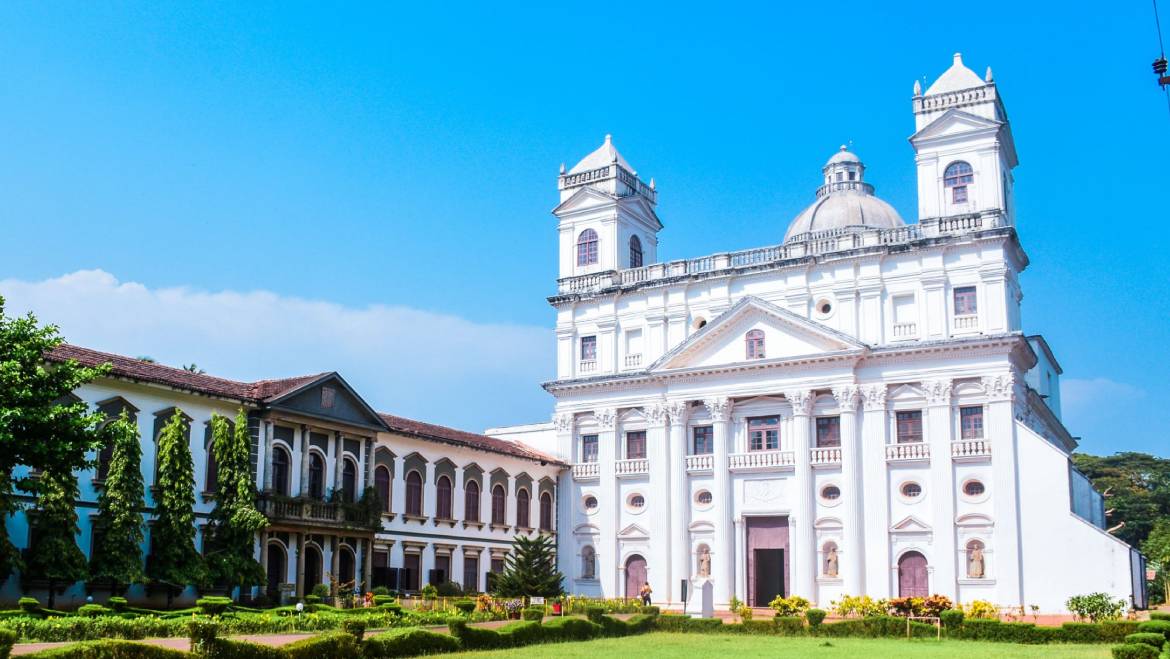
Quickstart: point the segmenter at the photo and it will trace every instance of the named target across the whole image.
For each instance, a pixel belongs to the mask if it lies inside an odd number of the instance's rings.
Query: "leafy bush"
[[[965,615],[961,609],[952,609],[943,611],[939,615],[943,627],[949,630],[960,627],[963,623]]]
[[[463,595],[463,589],[459,583],[451,581],[446,581],[436,586],[436,594],[440,597],[453,597]]]
[[[907,621],[903,618],[888,616],[872,616],[859,619],[852,619],[839,622],[823,624],[818,631],[819,635],[834,637],[861,637],[868,638],[891,637],[905,637],[907,630]],[[934,638],[937,634],[936,628],[932,625],[909,621],[911,635],[916,638]]]
[[[9,659],[12,649],[18,638],[16,633],[6,629],[0,629],[0,659]]]
[[[417,628],[408,628],[391,631],[363,640],[361,656],[367,659],[377,659],[439,653],[454,652],[460,649],[459,639],[449,635],[432,632]]]
[[[805,615],[811,628],[816,629],[822,624],[827,615],[827,612],[821,609],[813,608],[806,611]]]
[[[545,611],[543,606],[529,606],[522,610],[522,619],[526,621],[532,621],[539,622],[544,618]]]
[[[932,594],[922,600],[921,610],[923,615],[933,617],[940,617],[943,611],[952,610],[954,606],[953,602],[948,597],[938,594]]]
[[[437,587],[433,584],[428,584],[423,586],[420,592],[423,599],[436,599],[439,595]]]
[[[390,592],[388,588],[384,586],[375,586],[370,592],[375,596],[389,596]]]
[[[1071,596],[1066,602],[1066,607],[1081,619],[1086,619],[1093,623],[1102,620],[1115,620],[1120,618],[1126,609],[1126,602],[1121,599],[1114,600],[1111,596],[1105,593],[1098,592],[1085,595]]]
[[[775,623],[771,621],[763,621],[746,620],[739,624],[728,628],[738,628],[740,632],[748,634],[760,634],[773,635],[777,633],[777,628]]]
[[[126,610],[128,603],[126,597],[112,596],[107,601],[108,606],[117,612],[122,612]]]
[[[322,597],[315,594],[311,594],[304,597],[304,603],[307,605],[316,605],[322,603]]]
[[[997,607],[992,603],[985,600],[975,600],[959,608],[964,612],[966,619],[981,619],[998,620],[999,616]]]
[[[776,611],[776,615],[786,617],[803,615],[811,606],[810,602],[806,599],[797,595],[792,595],[786,598],[779,595],[771,601],[769,607]]]
[[[381,606],[385,605],[396,604],[395,598],[387,595],[375,595],[373,599],[376,606]]]
[[[1080,643],[1121,643],[1127,635],[1138,631],[1138,623],[1131,621],[1107,621],[1099,623],[1081,623],[1071,622],[1063,624],[1059,630],[1058,639],[1063,642]]]
[[[1114,659],[1158,659],[1160,653],[1157,649],[1145,644],[1125,644],[1113,646],[1111,652]]]
[[[82,642],[37,652],[25,656],[31,659],[189,659],[190,655],[183,651],[122,640],[101,640]]]
[[[361,637],[347,632],[329,632],[313,638],[305,639],[283,646],[279,650],[288,659],[319,659],[327,657],[331,659],[360,659],[362,655],[359,643]],[[364,633],[364,625],[361,631]]]
[[[604,607],[596,606],[590,606],[585,608],[585,613],[588,620],[595,623],[600,624],[605,611]]]
[[[1151,632],[1137,632],[1139,633],[1130,634],[1125,637],[1125,644],[1146,644],[1161,650],[1167,641],[1166,637],[1162,634]]]
[[[777,632],[783,635],[801,635],[804,631],[804,619],[798,616],[784,616],[777,614],[774,618],[774,623],[777,629]]]
[[[461,613],[468,614],[472,613],[476,608],[476,602],[469,599],[465,599],[463,600],[458,600],[453,604]]]
[[[314,586],[310,594],[323,600],[331,595],[329,584],[319,583]]]
[[[678,632],[692,632],[707,633],[719,630],[725,626],[720,618],[698,618],[677,614],[662,614],[655,619],[655,626],[659,631]]]
[[[602,632],[601,626],[596,623],[573,617],[560,617],[551,619],[543,624],[544,630],[550,637],[565,641],[582,641],[600,636]]]
[[[85,604],[78,608],[77,615],[85,617],[94,617],[111,614],[113,611],[103,606],[96,604]]]
[[[465,650],[489,650],[507,648],[511,638],[502,636],[496,630],[470,627],[463,618],[452,618],[448,624],[451,635],[457,639]]]
[[[365,620],[355,619],[349,619],[342,622],[342,630],[355,638],[357,642],[362,641],[367,627]]]
[[[641,614],[646,615],[656,616],[660,614],[660,608],[656,606],[643,606],[639,609]]]
[[[1151,620],[1161,620],[1170,621],[1170,611],[1151,611],[1149,615]]]
[[[207,596],[196,600],[196,605],[204,615],[217,616],[226,611],[233,603],[229,597],[217,596]]]
[[[753,617],[754,613],[751,607],[746,604],[742,604],[736,611],[742,621],[751,621]]]
[[[1170,640],[1170,621],[1160,620],[1150,620],[1138,624],[1137,631],[1141,632],[1160,633]]]
[[[21,597],[18,601],[18,605],[22,611],[23,611],[27,614],[35,614],[39,613],[40,607],[40,603],[35,598],[29,597]]]
[[[841,617],[868,617],[886,615],[888,608],[888,601],[884,599],[874,599],[868,595],[858,596],[843,595],[840,601],[834,601],[830,603],[835,613]]]

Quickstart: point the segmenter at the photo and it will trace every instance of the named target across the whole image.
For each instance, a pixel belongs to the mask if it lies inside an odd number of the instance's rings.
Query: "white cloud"
[[[1145,396],[1145,391],[1135,386],[1102,377],[1095,378],[1061,378],[1061,397],[1062,409],[1065,413],[1074,412],[1078,414],[1091,413],[1090,406],[1114,406],[1123,402],[1131,402]]]
[[[268,291],[203,291],[185,287],[153,289],[135,282],[123,282],[103,270],[84,270],[44,281],[0,280],[0,295],[5,296],[8,316],[32,310],[42,323],[57,323],[67,341],[81,346],[133,356],[148,355],[165,364],[178,365],[194,362],[211,374],[234,379],[251,380],[337,370],[377,409],[476,431],[491,425],[544,420],[552,406],[538,385],[553,373],[553,335],[548,329],[534,326],[476,323],[460,317],[399,306],[372,305],[364,308],[351,308],[329,302],[282,296]]]

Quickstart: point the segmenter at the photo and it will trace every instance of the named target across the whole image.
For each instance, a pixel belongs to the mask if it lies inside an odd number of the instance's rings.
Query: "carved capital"
[[[844,385],[833,388],[832,393],[841,411],[850,413],[855,412],[861,397],[860,387],[854,385]]]
[[[689,408],[687,401],[677,400],[666,402],[665,408],[669,418],[669,423],[673,425],[677,425],[685,423],[686,419],[686,415]]]
[[[554,413],[552,420],[557,433],[565,433],[572,432],[575,419],[575,415],[571,413]]]
[[[928,405],[935,406],[949,405],[951,401],[953,389],[953,382],[949,379],[935,379],[933,380],[927,380],[920,383],[926,397]]]
[[[861,393],[864,403],[864,409],[871,411],[883,411],[886,409],[888,389],[885,384],[873,384],[861,387]]]
[[[1012,400],[1018,396],[1014,373],[1010,372],[993,376],[985,376],[982,380],[983,387],[989,399],[997,401]]]
[[[615,408],[603,408],[594,411],[594,416],[601,429],[606,430],[614,430],[617,416]]]
[[[644,413],[649,424],[654,425],[662,425],[666,423],[668,414],[666,402],[658,401],[643,406]]]
[[[725,422],[729,418],[731,407],[731,402],[729,398],[725,397],[712,397],[704,400],[704,404],[707,408],[712,420]]]
[[[790,391],[786,391],[784,395],[791,405],[795,415],[806,416],[810,414],[814,398],[812,391],[806,390],[794,390]]]

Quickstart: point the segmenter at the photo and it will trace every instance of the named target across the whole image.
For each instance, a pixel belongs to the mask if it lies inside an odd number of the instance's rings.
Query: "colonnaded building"
[[[980,78],[955,56],[953,65],[924,92],[916,82],[912,101],[918,190],[917,222],[909,223],[867,183],[864,163],[844,147],[825,162],[812,204],[790,222],[781,245],[666,262],[657,260],[661,222],[655,211],[658,192],[618,152],[610,139],[558,178],[559,280],[550,302],[556,311],[557,378],[544,386],[556,399],[552,423],[489,430],[487,434],[526,442],[571,464],[559,479],[559,561],[572,593],[631,597],[648,581],[657,601],[678,605],[683,580],[697,586],[710,581],[718,607],[734,596],[760,607],[779,594],[799,594],[823,606],[842,595],[917,596],[938,593],[957,599],[1062,611],[1069,595],[1102,591],[1144,607],[1144,570],[1141,554],[1106,532],[1103,499],[1069,461],[1076,442],[1061,421],[1060,366],[1043,337],[1023,331],[1019,276],[1029,264],[1017,235],[1012,171],[1018,160],[1008,117],[990,70]]]

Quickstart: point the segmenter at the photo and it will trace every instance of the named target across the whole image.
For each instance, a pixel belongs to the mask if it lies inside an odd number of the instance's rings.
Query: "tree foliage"
[[[194,467],[188,439],[189,420],[177,409],[161,431],[158,443],[158,473],[156,485],[156,519],[151,531],[151,558],[147,567],[147,577],[168,587],[168,601],[187,585],[201,583],[204,574],[202,558],[194,547],[195,525]]]
[[[87,560],[77,544],[76,537],[79,532],[75,503],[79,496],[77,479],[74,473],[66,468],[53,468],[42,473],[35,485],[37,495],[34,514],[30,515],[32,544],[29,549],[24,576],[47,581],[49,586],[49,607],[53,608],[56,589],[86,579],[88,575]]]
[[[563,594],[562,584],[564,577],[556,568],[555,544],[550,535],[541,534],[535,537],[516,536],[512,550],[506,558],[505,569],[495,581],[495,595],[503,597],[516,597],[531,596],[554,597]]]
[[[1124,526],[1116,532],[1117,536],[1133,546],[1141,546],[1152,530],[1157,520],[1170,515],[1170,460],[1143,453],[1125,452],[1103,457],[1084,454],[1073,454],[1074,465],[1090,479],[1097,490],[1106,494],[1105,507],[1113,512],[1107,517],[1109,526],[1124,522]]]
[[[98,514],[93,524],[103,531],[97,535],[90,566],[91,576],[94,580],[107,581],[113,584],[127,584],[142,583],[145,578],[141,548],[144,538],[142,510],[144,506],[144,484],[141,472],[142,454],[138,429],[124,410],[120,417],[105,425],[105,440],[112,451],[107,475],[98,499]]]
[[[216,584],[245,586],[263,583],[265,577],[261,565],[253,556],[255,533],[267,526],[268,520],[256,509],[249,450],[248,420],[244,410],[239,410],[233,429],[224,417],[214,414],[211,421],[212,433],[212,452],[217,468],[217,481],[216,502],[210,517],[207,558],[209,579]]]
[[[1157,577],[1154,584],[1157,590],[1150,593],[1152,598],[1159,599],[1164,603],[1170,600],[1170,517],[1163,517],[1156,521],[1150,533],[1141,546],[1142,551],[1150,562],[1150,566],[1155,568]]]

